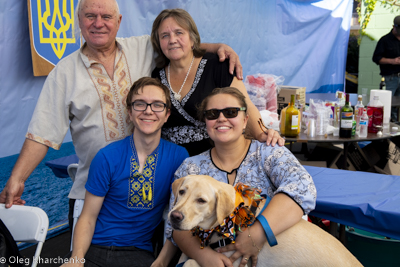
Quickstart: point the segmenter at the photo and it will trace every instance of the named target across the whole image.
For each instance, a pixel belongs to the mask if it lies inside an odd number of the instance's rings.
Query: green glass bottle
[[[342,137],[349,138],[352,136],[353,120],[353,110],[349,103],[349,94],[346,94],[346,98],[345,105],[341,108],[340,113],[340,127],[339,136]]]
[[[290,137],[294,137],[298,135],[298,128],[300,127],[299,122],[299,111],[295,106],[295,95],[291,95],[291,101],[287,109],[286,108],[285,129],[285,136]]]

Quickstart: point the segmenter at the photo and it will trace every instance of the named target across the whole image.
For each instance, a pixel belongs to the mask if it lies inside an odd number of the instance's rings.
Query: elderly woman
[[[205,97],[207,97],[214,88],[219,87],[233,86],[239,89],[246,97],[250,119],[248,126],[249,134],[261,142],[266,142],[274,146],[276,142],[282,146],[284,141],[275,130],[269,130],[267,135],[259,128],[257,121],[260,117],[259,110],[250,102],[244,83],[229,73],[228,61],[220,62],[217,55],[200,50],[200,37],[195,23],[189,13],[182,9],[168,9],[162,11],[153,22],[151,37],[153,48],[159,55],[156,61],[157,67],[151,75],[160,79],[162,83],[169,88],[172,100],[171,116],[163,128],[161,136],[165,139],[185,147],[191,155],[196,155],[210,148],[211,144],[203,122],[197,118],[197,107]]]
[[[274,237],[292,226],[300,220],[303,214],[307,214],[315,208],[316,190],[312,178],[289,150],[284,147],[272,147],[258,141],[245,138],[243,131],[249,122],[248,107],[246,97],[236,88],[227,87],[216,89],[202,101],[198,111],[200,119],[205,122],[207,132],[214,143],[215,147],[196,156],[187,158],[178,169],[175,174],[176,179],[189,175],[208,175],[220,181],[235,185],[240,182],[246,185],[258,188],[268,195],[271,201],[252,226],[239,233],[234,244],[230,244],[219,249],[220,252],[235,250],[230,259],[208,247],[201,249],[198,238],[193,236],[189,231],[174,231],[169,227],[167,231],[167,236],[171,236],[184,253],[195,260],[202,266],[231,266],[231,261],[241,260],[240,266],[244,266],[251,257],[254,267],[257,262],[257,255],[267,240],[270,245],[274,245]],[[173,204],[173,195],[169,204]]]

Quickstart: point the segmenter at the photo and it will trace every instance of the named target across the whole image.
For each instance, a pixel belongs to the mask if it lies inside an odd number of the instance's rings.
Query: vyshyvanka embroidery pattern
[[[88,72],[98,93],[100,99],[103,122],[106,140],[111,141],[119,140],[132,133],[132,123],[130,123],[128,113],[126,107],[125,100],[132,82],[129,73],[128,63],[124,53],[117,50],[117,54],[116,58],[119,58],[115,66],[114,75],[114,80],[111,80],[102,64],[92,64],[90,68],[88,68]]]
[[[129,187],[128,208],[139,209],[152,209],[154,203],[153,199],[154,195],[155,173],[158,156],[158,148],[150,155],[147,158],[142,173],[139,172],[139,166],[138,157],[136,151],[134,147],[133,138],[131,134],[130,141],[133,154],[130,160],[130,172]]]

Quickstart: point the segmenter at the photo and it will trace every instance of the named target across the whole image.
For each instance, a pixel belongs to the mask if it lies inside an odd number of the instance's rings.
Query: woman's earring
[[[190,48],[193,50],[194,50],[194,45]]]
[[[245,134],[246,129],[244,128],[243,127],[242,134]]]

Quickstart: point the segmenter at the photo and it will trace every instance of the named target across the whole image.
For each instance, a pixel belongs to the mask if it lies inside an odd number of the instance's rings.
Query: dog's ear
[[[180,178],[176,180],[172,183],[172,191],[174,195],[175,198],[173,206],[174,205],[175,205],[177,200],[178,192],[180,188],[186,177],[181,177],[183,178]]]
[[[230,191],[224,190],[218,190],[216,198],[216,206],[217,222],[221,224],[226,217],[234,210],[235,206],[234,200],[232,199],[232,195]]]

